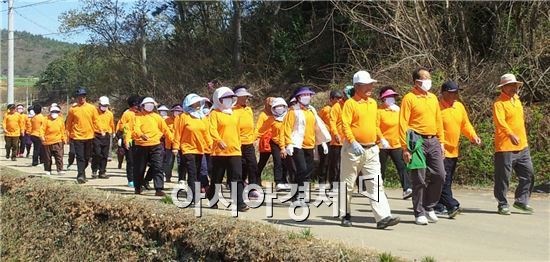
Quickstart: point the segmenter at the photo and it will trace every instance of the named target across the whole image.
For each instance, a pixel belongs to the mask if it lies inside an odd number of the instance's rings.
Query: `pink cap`
[[[389,96],[398,96],[399,94],[394,91],[390,89],[386,90],[380,97],[382,99]]]

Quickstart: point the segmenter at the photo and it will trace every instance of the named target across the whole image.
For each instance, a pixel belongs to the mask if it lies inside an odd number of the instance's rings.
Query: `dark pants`
[[[270,146],[272,151],[271,154],[273,158],[273,171],[274,179],[276,184],[283,184],[288,183],[287,178],[287,169],[284,164],[283,166],[283,161],[281,158],[281,150],[278,144],[276,144],[272,139],[270,142]]]
[[[90,139],[86,140],[73,140],[74,147],[75,151],[78,172],[77,177],[83,178],[85,179],[86,178],[85,171],[88,165],[92,155],[93,147],[93,139]]]
[[[134,164],[133,149],[133,145],[128,148],[130,149],[125,149],[126,169],[126,173],[128,182],[133,182],[134,180]]]
[[[241,145],[242,158],[241,156],[242,164],[242,179],[243,181],[247,180],[249,184],[261,185],[261,177],[258,176],[258,168],[254,144]]]
[[[101,134],[97,134],[93,140],[93,148],[92,169],[93,174],[97,172],[101,175],[106,174],[106,169],[107,163],[110,153],[110,143],[111,137],[108,133],[104,136],[99,135]]]
[[[19,139],[18,155],[19,154],[23,154],[25,150],[25,138],[24,136],[20,136]]]
[[[460,203],[453,197],[452,189],[451,187],[453,178],[457,163],[458,158],[444,158],[444,166],[446,174],[445,181],[443,185],[441,196],[439,202],[436,206],[435,210],[442,210],[445,208],[449,210],[455,207],[459,207]]]
[[[221,185],[226,170],[230,170],[232,182],[237,182],[237,205],[239,208],[245,205],[242,195],[244,186],[242,179],[242,161],[241,156],[212,156],[211,158],[213,170],[212,171],[212,175],[211,184],[208,190],[206,195],[209,200],[212,200],[217,193],[215,189],[215,185]],[[231,187],[231,190],[235,190],[235,188]]]
[[[258,166],[257,177],[260,177],[261,179],[261,175],[271,155],[271,152],[260,152],[259,154],[259,158],[257,166]]]
[[[199,179],[201,183],[201,187],[207,187],[209,184],[209,178],[211,175],[212,169],[210,155],[208,154],[204,154],[201,163],[199,175]]]
[[[518,179],[518,185],[515,192],[515,202],[518,203],[527,205],[529,200],[531,183],[533,179],[534,171],[529,149],[528,147],[520,151],[506,152],[495,152],[494,163],[495,168],[494,179],[495,183],[494,188],[494,195],[498,202],[498,207],[508,207],[506,196],[509,186],[509,182],[513,169]]]
[[[31,140],[33,144],[33,151],[32,162],[32,166],[35,166],[39,164],[40,163],[44,162],[44,155],[45,157],[44,147],[40,138],[36,136],[31,136]]]
[[[445,171],[443,163],[443,154],[439,140],[434,137],[425,139],[422,147],[424,154],[426,157],[427,168],[421,169],[415,169],[411,170],[412,191],[413,190],[412,198],[414,213],[415,217],[424,216],[426,211],[433,211],[440,198],[445,176]]]
[[[340,172],[341,152],[342,146],[332,145],[331,145],[329,150],[328,159],[328,173],[327,180],[324,182],[327,183],[331,184],[334,182],[339,182],[340,180]]]
[[[69,142],[69,147],[68,160],[68,164],[69,166],[74,164],[74,163],[76,156],[75,151],[74,144],[71,140],[71,142]]]
[[[294,148],[292,159],[296,169],[296,174],[295,183],[299,186],[303,186],[305,182],[311,181],[311,174],[314,168],[314,149],[304,149]]]
[[[194,185],[196,181],[198,181],[200,175],[200,171],[202,163],[203,155],[197,154],[182,154],[178,168],[181,168],[187,170],[187,182],[192,191],[194,197],[195,191],[195,187]]]
[[[385,175],[388,162],[388,157],[391,157],[393,163],[399,175],[400,183],[402,187],[403,191],[411,188],[410,177],[406,169],[406,165],[403,159],[402,152],[403,152],[401,148],[397,148],[395,149],[381,149],[379,155],[381,167],[382,180],[385,181]]]
[[[165,153],[163,159],[163,170],[165,178],[167,181],[171,179],[172,175],[172,171],[174,166],[174,163],[176,158],[170,149],[165,149]]]
[[[19,136],[15,137],[5,136],[5,144],[6,154],[6,158],[10,158],[10,153],[12,159],[16,159],[18,151],[19,143]]]
[[[61,172],[63,169],[63,155],[64,153],[63,144],[62,142],[50,145],[45,145],[44,148],[45,155],[44,160],[44,170],[50,172],[51,172],[52,160],[51,158],[54,157],[55,162],[56,166],[57,172]]]
[[[136,145],[132,146],[132,154],[134,158],[133,175],[135,191],[139,191],[146,181],[153,180],[155,189],[157,191],[162,191],[164,188],[164,183],[162,167],[162,156],[163,148],[161,144],[157,145],[151,146],[142,146]],[[150,168],[147,172],[147,176],[145,176],[145,171],[148,166]]]
[[[319,183],[328,181],[328,176],[327,178],[328,173],[328,169],[329,163],[328,155],[325,155],[324,152],[322,145],[317,145],[317,150],[319,158],[319,163],[316,174],[316,179]],[[330,151],[329,149],[329,153],[330,155]]]

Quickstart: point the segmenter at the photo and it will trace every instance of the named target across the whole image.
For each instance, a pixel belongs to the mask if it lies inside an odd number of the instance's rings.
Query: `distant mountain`
[[[21,77],[37,76],[45,69],[48,64],[68,51],[78,48],[78,45],[59,41],[38,35],[36,35],[23,31],[14,31],[15,41],[15,75]],[[1,71],[4,77],[7,73],[7,62],[8,34],[7,30],[1,30]]]

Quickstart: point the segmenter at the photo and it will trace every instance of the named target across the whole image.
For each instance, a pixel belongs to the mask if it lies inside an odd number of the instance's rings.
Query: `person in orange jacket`
[[[249,209],[243,199],[242,161],[241,140],[239,124],[240,120],[240,114],[236,114],[233,109],[236,102],[236,95],[229,87],[220,87],[215,90],[213,96],[212,100],[214,107],[209,116],[209,127],[210,133],[213,143],[211,155],[212,167],[213,167],[211,180],[211,184],[206,194],[207,197],[211,202],[216,194],[220,193],[216,189],[216,184],[221,190],[221,185],[225,171],[230,171],[231,175],[231,181],[237,184],[236,188],[231,187],[231,190],[237,190],[237,199],[232,199],[237,206],[238,211],[245,211]],[[217,203],[210,203],[211,208],[218,208]]]
[[[44,162],[45,175],[51,175],[52,157],[54,157],[58,176],[59,175],[63,175],[63,163],[64,145],[67,141],[64,121],[59,116],[61,111],[59,107],[55,106],[50,108],[49,116],[45,119],[44,123],[41,127],[40,132],[40,137],[43,144],[45,153]]]
[[[139,107],[142,99],[136,95],[131,95],[127,98],[128,108],[124,112],[117,123],[116,128],[116,135],[120,144],[124,151],[124,157],[126,160],[126,174],[128,183],[128,187],[134,187],[133,171],[134,163],[133,159],[132,150],[133,143],[131,140],[131,136],[130,123],[133,123],[135,114],[139,112]]]
[[[525,127],[524,113],[522,104],[517,92],[524,82],[517,81],[515,75],[511,74],[506,74],[501,77],[499,87],[501,91],[500,95],[493,104],[493,119],[495,127],[494,186],[494,195],[498,202],[498,213],[502,215],[510,215],[510,212],[506,196],[508,191],[509,181],[513,169],[518,179],[519,183],[516,188],[513,207],[527,213],[533,213],[534,209],[528,204],[531,191],[532,182],[534,178],[534,171],[527,139],[527,133]]]
[[[25,139],[27,123],[29,118],[27,114],[25,113],[25,109],[23,104],[17,104],[16,109],[22,119],[21,120],[24,124],[23,129],[23,133],[20,137],[19,142],[20,140],[17,157],[23,157],[24,155],[25,150],[26,146]]]
[[[172,152],[175,148],[174,143],[169,141],[165,142],[165,152],[163,160],[163,167],[165,179],[166,182],[171,182],[172,172],[177,155],[172,154]],[[175,104],[170,108],[171,115],[164,119],[166,123],[175,137],[175,122],[178,117],[183,113],[183,109],[181,105]],[[180,162],[178,158],[178,163]]]
[[[396,103],[396,99],[399,95],[392,86],[384,86],[379,93],[379,98],[383,103],[378,110],[378,123],[382,133],[386,141],[386,149],[382,144],[379,155],[381,167],[382,180],[385,181],[386,170],[388,163],[388,158],[391,157],[391,159],[396,168],[403,191],[403,199],[409,199],[412,195],[412,191],[410,177],[407,171],[405,163],[403,159],[401,146],[399,141],[399,114],[400,108]]]
[[[273,99],[273,97],[267,97],[264,101],[264,109],[260,113],[256,122],[256,128],[255,132],[257,136],[258,141],[258,145],[259,157],[257,165],[258,166],[257,177],[261,177],[261,175],[271,155],[271,147],[269,142],[272,136],[271,134],[271,130],[268,130],[262,133],[259,132],[259,130],[262,126],[269,118],[272,115],[271,110],[271,102]]]
[[[94,129],[95,135],[93,141],[92,175],[92,179],[98,177],[104,179],[108,178],[106,171],[107,164],[110,153],[110,143],[115,130],[113,113],[109,108],[110,105],[108,97],[104,96],[99,98],[97,111],[98,113],[96,121],[94,124]]]
[[[40,138],[40,132],[45,121],[46,117],[42,113],[42,107],[38,104],[33,105],[33,110],[35,114],[30,120],[30,127],[28,131],[31,137],[31,140],[33,144],[33,149],[32,166],[36,166],[43,162],[43,159],[45,155],[44,148],[42,142]]]
[[[20,137],[24,134],[25,124],[22,120],[23,120],[19,113],[16,110],[16,106],[13,104],[8,104],[7,108],[8,112],[4,114],[3,122],[3,126],[5,141],[6,155],[6,159],[10,159],[10,153],[11,155],[11,160],[16,161],[17,155],[19,151],[18,147],[20,142]]]
[[[164,189],[164,182],[162,164],[162,159],[163,147],[161,143],[161,137],[171,142],[173,139],[173,135],[163,118],[158,113],[154,112],[156,104],[155,100],[151,97],[147,97],[142,100],[140,104],[143,110],[135,115],[134,122],[131,126],[132,136],[134,143],[132,154],[135,160],[134,167],[134,188],[135,194],[141,194],[142,190],[142,186],[145,186],[146,181],[154,180],[155,196],[165,196]],[[144,177],[147,166],[149,165],[148,176]]]
[[[86,102],[87,90],[81,87],[76,91],[77,105],[71,107],[68,114],[66,125],[69,137],[74,145],[75,152],[77,163],[78,174],[77,175],[77,183],[82,184],[87,182],[85,171],[91,158],[93,149],[94,128],[94,124],[97,120],[98,114],[96,107]]]

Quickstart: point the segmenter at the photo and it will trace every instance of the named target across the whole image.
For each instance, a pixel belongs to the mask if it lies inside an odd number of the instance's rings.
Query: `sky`
[[[65,34],[60,34],[59,29],[60,23],[59,18],[62,13],[79,7],[80,3],[75,0],[14,0],[15,13],[14,18],[14,29],[17,31],[26,31],[31,33],[66,42],[75,43],[85,43],[88,39],[88,35],[86,32]],[[7,10],[8,6],[7,1],[1,0],[0,14],[2,15],[1,24],[1,29],[7,29]],[[132,2],[131,0],[127,0],[126,2]]]

